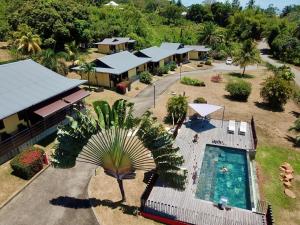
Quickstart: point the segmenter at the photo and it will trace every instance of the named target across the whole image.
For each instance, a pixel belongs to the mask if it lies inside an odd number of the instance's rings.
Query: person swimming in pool
[[[227,167],[223,166],[220,171],[220,172],[225,173],[227,173],[229,171]]]

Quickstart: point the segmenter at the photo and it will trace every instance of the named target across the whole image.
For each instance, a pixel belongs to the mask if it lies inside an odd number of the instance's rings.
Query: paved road
[[[154,87],[152,86],[148,86],[147,88],[143,90],[140,94],[133,99],[131,101],[135,103],[135,115],[139,116],[143,114],[147,109],[151,108],[154,104]],[[237,71],[241,71],[240,67],[239,66],[231,65],[227,65],[224,63],[214,63],[212,68],[205,70],[191,71],[193,72],[186,72],[182,73],[182,77],[183,76],[187,75],[191,77],[193,76],[197,76],[200,74],[205,74],[212,71],[220,72]],[[155,83],[155,93],[156,99],[166,90],[173,84],[178,80],[180,79],[180,74],[172,74],[174,75],[169,75],[164,78],[165,79],[160,80]],[[254,70],[258,68],[257,66],[249,66],[248,65],[247,70]]]
[[[88,201],[87,189],[88,183],[95,167],[87,164],[77,163],[76,167],[69,169],[57,169],[50,167],[27,187],[15,198],[8,204],[0,210],[0,225],[88,225],[96,225],[97,223]],[[136,114],[140,115],[153,105],[153,87],[150,86],[143,91],[132,101],[136,103]],[[166,77],[156,83],[156,91],[157,97],[163,93],[166,89],[179,79],[179,74],[174,74]],[[182,76],[187,75],[191,76],[195,75],[204,74],[210,71],[235,71],[241,68],[234,66],[227,66],[223,62],[215,65],[209,70],[198,71],[182,73]],[[254,69],[254,67],[248,69]]]
[[[267,54],[269,50],[270,49],[268,45],[265,41],[260,41],[258,45],[258,48],[261,52],[261,57],[263,61],[268,62],[278,67],[283,65],[284,64],[280,62],[272,58],[271,59],[271,55]],[[288,66],[290,66],[293,73],[295,73],[295,79],[296,83],[300,86],[300,70],[295,67],[291,65]]]
[[[89,204],[87,192],[87,186],[91,176],[94,172],[94,166],[87,164],[77,163],[76,167],[69,169],[57,169],[50,167],[27,187],[15,198],[7,205],[0,210],[0,224],[3,225],[96,225],[98,224],[92,211]]]

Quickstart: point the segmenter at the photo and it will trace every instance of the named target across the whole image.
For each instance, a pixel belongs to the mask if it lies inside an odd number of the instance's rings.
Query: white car
[[[226,63],[228,65],[232,65],[233,61],[232,58],[227,58]]]

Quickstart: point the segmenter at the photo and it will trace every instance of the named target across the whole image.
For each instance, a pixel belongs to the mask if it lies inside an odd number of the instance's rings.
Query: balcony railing
[[[27,128],[0,142],[0,157],[9,153],[14,149],[40,134],[44,131],[58,124],[64,120],[67,114],[68,110],[68,109],[59,112],[43,120],[36,123],[28,128]]]

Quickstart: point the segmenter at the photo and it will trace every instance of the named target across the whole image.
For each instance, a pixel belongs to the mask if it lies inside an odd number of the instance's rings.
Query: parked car
[[[233,61],[232,58],[227,58],[226,63],[228,65],[232,65]]]

